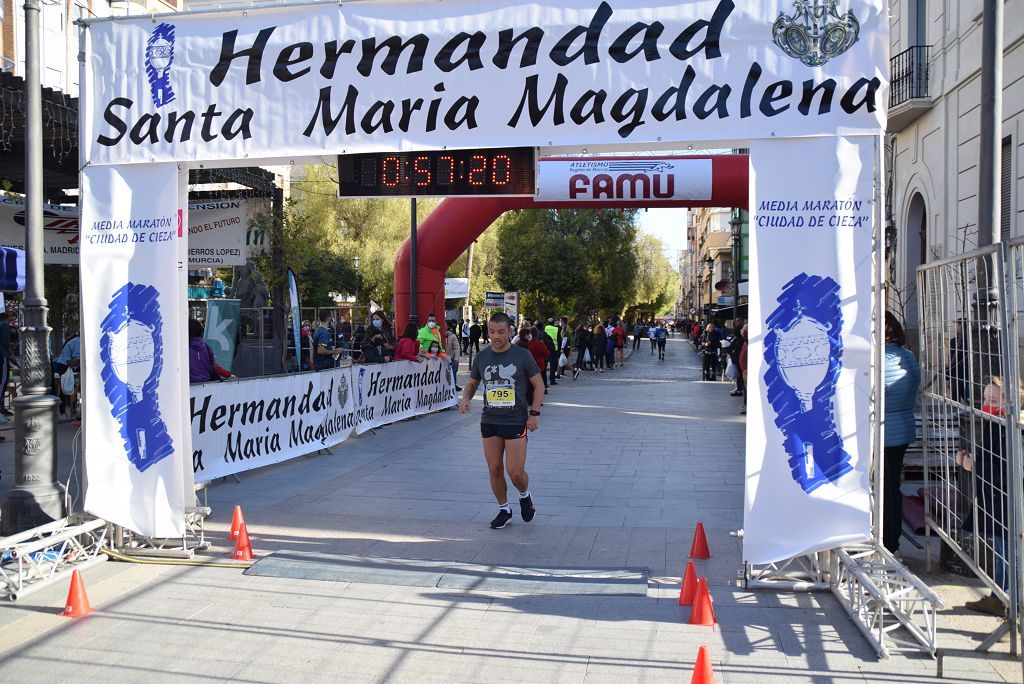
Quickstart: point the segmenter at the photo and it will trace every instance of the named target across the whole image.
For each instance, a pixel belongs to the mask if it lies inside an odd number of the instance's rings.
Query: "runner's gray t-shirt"
[[[505,352],[495,352],[491,346],[482,350],[474,357],[471,370],[471,379],[481,381],[484,398],[482,423],[506,425],[524,425],[527,419],[530,406],[527,401],[527,388],[530,383],[529,379],[538,374],[540,370],[531,354],[524,348],[512,344]]]

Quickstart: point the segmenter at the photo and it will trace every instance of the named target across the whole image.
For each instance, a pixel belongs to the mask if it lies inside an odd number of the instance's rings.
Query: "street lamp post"
[[[709,321],[711,317],[711,311],[714,298],[713,289],[713,280],[714,258],[709,255],[705,260],[707,269],[709,292],[709,300],[707,310]]]
[[[361,322],[363,320],[358,318],[359,315],[358,310],[360,303],[360,287],[361,283],[360,260],[360,256],[356,255],[353,258],[353,265],[356,275],[354,313],[354,317]]]
[[[56,398],[49,393],[52,385],[48,344],[50,329],[47,324],[47,306],[43,284],[43,217],[42,120],[40,68],[40,0],[25,0],[25,40],[26,56],[25,79],[26,229],[26,286],[24,304],[22,375],[22,392],[13,402],[15,410],[15,483],[3,502],[0,534],[9,535],[35,527],[65,516],[64,497],[56,482],[57,454],[54,433]]]
[[[741,230],[742,222],[739,209],[734,209],[730,224],[732,231],[732,277],[733,299],[733,326],[736,327],[738,316],[739,284],[740,275],[741,243]]]

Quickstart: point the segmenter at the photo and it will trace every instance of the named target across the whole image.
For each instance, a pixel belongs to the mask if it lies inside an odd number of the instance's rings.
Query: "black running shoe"
[[[579,370],[578,368],[573,371],[572,378],[573,381],[576,381],[580,373],[580,368]]]
[[[511,512],[504,509],[499,509],[497,516],[491,521],[490,525],[491,529],[501,529],[507,526],[508,523],[512,520],[513,516]]]
[[[534,517],[536,513],[536,509],[531,496],[527,496],[527,497],[519,499],[522,518],[524,522],[529,523]]]

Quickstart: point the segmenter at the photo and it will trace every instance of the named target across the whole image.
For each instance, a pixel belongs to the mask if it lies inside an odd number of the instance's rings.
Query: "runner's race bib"
[[[498,385],[492,384],[487,390],[485,394],[485,398],[487,406],[493,408],[515,408],[515,389],[514,385],[508,384],[502,384]]]

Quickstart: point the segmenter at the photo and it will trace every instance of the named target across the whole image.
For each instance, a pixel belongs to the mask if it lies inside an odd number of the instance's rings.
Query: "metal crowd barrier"
[[[919,267],[917,276],[921,319],[921,393],[926,535],[936,534],[944,543],[943,562],[978,576],[1006,608],[1005,622],[977,648],[985,652],[1009,631],[1011,635],[1011,653],[1017,654],[1021,613],[1021,557],[1022,455],[1020,357],[1020,329],[1024,304],[1024,255],[1021,244],[999,244]],[[931,543],[927,545],[928,563],[932,563]]]

